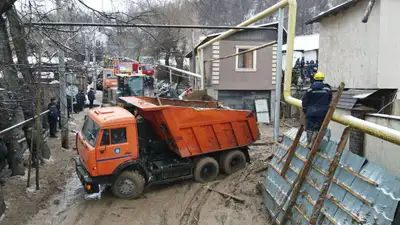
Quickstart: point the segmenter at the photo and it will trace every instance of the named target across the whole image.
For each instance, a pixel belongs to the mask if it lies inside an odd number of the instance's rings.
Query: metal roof
[[[380,167],[364,158],[357,155],[349,151],[344,151],[330,187],[321,212],[324,217],[319,216],[320,224],[371,224],[388,225],[393,223],[400,198],[400,182],[393,176]],[[305,132],[303,133],[286,175],[286,179],[279,174],[285,162],[286,152],[296,135],[297,129],[293,128],[284,135],[282,145],[278,147],[274,157],[271,162],[263,185],[264,189],[263,193],[264,203],[271,214],[275,215],[279,207],[283,204],[282,199],[287,195],[291,185],[303,167],[310,150],[305,148],[306,142],[306,136]],[[308,220],[311,216],[313,208],[319,197],[320,191],[326,179],[329,167],[337,148],[337,142],[331,141],[326,136],[321,145],[321,148],[315,158],[311,169],[306,178],[296,202],[296,206],[292,210],[291,220],[298,224],[309,224]],[[287,210],[287,202],[283,209]],[[278,222],[282,213],[278,217]],[[279,160],[283,157],[282,161]]]
[[[343,92],[339,101],[337,108],[346,109],[353,109],[359,99],[364,99],[375,93],[379,89],[368,89],[364,90],[356,89],[350,89]]]
[[[349,8],[353,6],[357,3],[363,0],[350,0],[348,1],[343,3],[329,9],[329,10],[322,12],[318,15],[314,17],[307,21],[306,20],[306,25],[312,24],[316,22],[319,22],[324,18],[329,16],[340,12],[345,9]]]
[[[219,33],[215,33],[207,35],[200,43],[195,46],[195,51],[197,50],[198,46],[199,46],[216,37],[220,35],[225,32],[217,32]],[[250,26],[251,27],[275,27],[277,30],[278,26],[278,22],[273,22],[269,23],[261,24]],[[192,56],[192,50],[185,55],[186,58],[191,58]],[[240,30],[237,32],[245,32],[249,30],[247,30]],[[285,36],[287,32],[285,28],[284,29],[284,36]]]
[[[318,50],[319,48],[319,34],[311,34],[313,35],[308,35],[296,36],[295,38],[294,47],[294,51],[307,51]],[[286,51],[287,50],[287,46],[286,44],[282,46],[282,51]]]

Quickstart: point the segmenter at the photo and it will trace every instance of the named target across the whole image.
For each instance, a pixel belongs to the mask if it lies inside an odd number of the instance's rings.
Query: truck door
[[[100,176],[112,174],[117,167],[122,163],[132,158],[134,154],[129,148],[127,129],[127,127],[121,127],[119,128],[103,129],[101,134],[102,139],[101,140],[100,145],[96,153],[96,158],[98,173]]]

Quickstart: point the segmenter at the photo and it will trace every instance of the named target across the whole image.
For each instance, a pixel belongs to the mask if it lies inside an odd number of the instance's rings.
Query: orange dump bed
[[[258,134],[258,129],[255,116],[252,112],[244,110],[235,110],[219,108],[217,102],[192,101],[150,98],[148,97],[121,97],[120,99],[138,108],[140,115],[149,120],[158,136],[169,143],[170,148],[182,157],[187,157],[204,154],[212,152],[237,148],[247,146],[256,141]]]

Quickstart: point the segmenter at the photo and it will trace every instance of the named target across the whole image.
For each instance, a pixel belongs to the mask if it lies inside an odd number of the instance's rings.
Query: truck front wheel
[[[194,177],[194,179],[198,182],[202,183],[209,182],[215,180],[217,176],[219,173],[219,167],[218,163],[214,158],[210,157],[205,157],[198,160],[195,166]]]
[[[111,192],[112,190],[113,195],[119,198],[134,199],[140,197],[143,192],[145,184],[145,181],[142,175],[137,171],[122,171],[118,176],[113,183],[111,187]]]
[[[238,150],[234,150],[222,154],[220,162],[222,171],[229,175],[234,173],[241,169],[245,168],[246,163],[246,159],[245,155],[242,151]]]

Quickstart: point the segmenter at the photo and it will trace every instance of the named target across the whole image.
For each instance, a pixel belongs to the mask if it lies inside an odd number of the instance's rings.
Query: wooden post
[[[336,107],[343,92],[344,88],[344,83],[342,82],[338,90],[337,94],[331,103],[328,111],[323,122],[316,139],[312,146],[311,150],[302,170],[300,172],[295,181],[293,185],[293,192],[289,201],[287,209],[281,219],[280,224],[286,224],[288,218],[291,213],[293,207],[295,206],[297,198],[300,192],[301,188],[306,176],[311,168],[313,161],[323,139],[327,128],[331,120]],[[288,192],[287,195],[291,195]]]
[[[350,134],[350,130],[351,130],[349,126],[347,126],[343,132],[335,154],[328,171],[328,175],[325,181],[324,182],[323,187],[319,196],[319,198],[316,203],[313,209],[311,218],[310,219],[310,225],[315,225],[317,221],[319,215],[327,193],[330,185],[334,176],[336,170],[340,161],[343,151],[345,147]]]
[[[289,148],[287,152],[288,154],[287,158],[283,167],[281,171],[281,176],[286,176],[286,173],[289,167],[291,161],[295,153],[295,151],[297,147],[301,137],[304,130],[304,126],[302,125],[301,125],[292,144]]]
[[[39,167],[40,169],[39,163],[40,165],[39,160],[42,156],[41,151],[42,145],[41,147],[42,141],[42,130],[43,130],[41,122],[41,118],[42,117],[38,116],[35,119],[35,128],[32,132],[32,136],[31,135],[32,141],[34,137],[35,138],[36,161],[36,190],[40,190],[39,183]],[[39,52],[39,69],[37,74],[37,78],[36,105],[36,115],[40,115],[41,113],[41,62],[42,52],[41,48]],[[42,40],[41,46],[43,45],[43,41]],[[34,133],[36,135],[34,136],[33,135]]]
[[[364,15],[362,21],[363,23],[367,23],[370,15],[374,6],[374,5],[376,1],[377,0],[370,0],[368,5],[364,13]]]
[[[28,164],[28,171],[27,184],[27,188],[31,187],[30,186],[31,169],[32,165],[32,156],[33,140],[33,131],[31,128],[30,138],[31,138],[30,142],[29,151],[30,152]],[[28,134],[29,136],[29,133]]]

